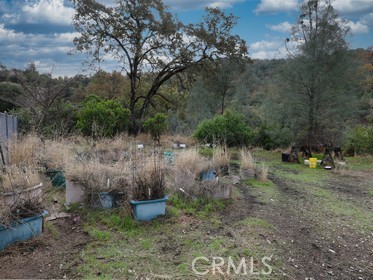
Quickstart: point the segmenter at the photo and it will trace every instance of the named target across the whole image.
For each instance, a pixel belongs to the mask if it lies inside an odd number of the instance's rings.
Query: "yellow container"
[[[309,158],[309,167],[312,168],[316,168],[317,166],[317,158]]]

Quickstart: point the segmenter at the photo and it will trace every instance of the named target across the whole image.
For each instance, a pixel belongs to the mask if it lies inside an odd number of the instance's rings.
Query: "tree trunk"
[[[222,107],[221,109],[221,113],[223,116],[225,109],[225,103],[226,91],[224,91],[222,98],[222,105],[221,103]]]
[[[315,115],[314,106],[314,92],[311,90],[309,98],[309,107],[308,124],[307,143],[310,148],[312,145],[313,140],[314,136],[314,113]]]

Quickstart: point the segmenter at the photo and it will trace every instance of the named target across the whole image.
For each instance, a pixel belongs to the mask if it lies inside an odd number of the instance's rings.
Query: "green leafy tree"
[[[129,92],[130,86],[128,78],[122,75],[121,73],[114,71],[110,73],[100,70],[94,75],[84,90],[87,96],[93,93],[98,96],[109,99],[117,99],[127,97]]]
[[[153,138],[153,140],[158,142],[159,145],[160,143],[161,135],[164,134],[167,129],[167,117],[166,115],[161,113],[157,113],[154,117],[147,119],[144,123],[144,127],[145,131],[149,132]]]
[[[364,153],[369,154],[373,154],[373,126],[368,126],[359,125],[353,129],[347,134],[346,141],[344,145],[344,149],[349,153],[354,154],[360,154]]]
[[[368,123],[373,124],[373,47],[369,47],[367,50],[363,50],[359,55],[360,59],[362,59],[362,65],[359,70],[360,74],[362,77],[360,80],[360,85],[363,90],[363,94],[360,100],[360,108],[361,112],[360,114],[362,121]]]
[[[0,82],[0,111],[2,112],[11,110],[17,107],[16,98],[21,95],[23,94],[23,90],[21,86],[18,84],[6,81],[2,81],[4,82]]]
[[[249,144],[252,138],[252,134],[249,127],[244,120],[243,115],[235,113],[227,109],[223,115],[216,115],[214,118],[201,122],[195,130],[193,135],[198,141],[206,143],[213,143],[221,145],[234,146],[244,146]]]
[[[129,118],[129,110],[122,107],[119,101],[111,100],[105,100],[99,97],[95,96],[89,96],[83,104],[81,109],[77,112],[77,126],[82,132],[86,136],[91,136],[95,138],[102,137],[109,137],[113,136],[117,133],[124,132],[128,124]]]
[[[245,70],[245,64],[243,60],[231,59],[223,59],[215,63],[215,68],[213,64],[210,71],[204,78],[204,86],[214,99],[215,101],[215,112],[220,111],[221,114],[224,114],[237,89],[238,84],[240,76]]]
[[[136,135],[141,129],[142,123],[148,109],[152,105],[153,99],[157,96],[167,101],[167,97],[163,95],[160,89],[166,82],[176,77],[183,79],[185,73],[192,73],[191,69],[201,66],[204,62],[224,57],[231,56],[241,57],[246,55],[247,51],[245,42],[237,36],[230,34],[238,19],[231,15],[226,15],[217,8],[209,8],[201,23],[184,25],[170,12],[166,8],[161,0],[120,0],[112,7],[107,7],[93,0],[73,0],[76,11],[73,21],[75,28],[81,35],[73,40],[78,51],[85,52],[91,55],[93,62],[101,62],[105,55],[109,55],[117,60],[130,81],[130,96],[129,100],[130,120],[129,133]],[[145,90],[141,89],[144,79],[148,81],[149,85]]]
[[[323,142],[336,141],[343,131],[342,127],[344,122],[354,114],[354,96],[349,92],[351,88],[350,77],[350,58],[347,51],[348,47],[345,38],[350,30],[345,19],[340,18],[335,11],[330,0],[307,0],[302,3],[298,22],[293,27],[293,35],[291,39],[287,38],[286,43],[292,41],[298,44],[298,50],[289,56],[287,68],[283,71],[284,91],[279,100],[284,109],[283,114],[287,115],[288,125],[298,141],[312,145],[316,144],[315,137]]]

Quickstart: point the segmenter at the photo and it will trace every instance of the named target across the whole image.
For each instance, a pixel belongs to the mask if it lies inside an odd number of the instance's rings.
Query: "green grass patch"
[[[327,221],[338,223],[342,223],[353,224],[354,228],[361,230],[365,230],[372,231],[373,227],[371,222],[373,219],[373,213],[364,207],[348,200],[348,197],[344,197],[340,194],[337,198],[331,191],[318,187],[314,187],[309,189],[310,194],[313,194],[318,200],[316,203],[316,207],[314,207],[314,212],[310,215],[319,216],[321,220],[325,220],[321,217],[328,216]]]
[[[277,192],[277,188],[275,184],[271,181],[264,182],[256,180],[257,179],[249,179],[244,181],[247,186],[251,186],[252,187],[256,190],[263,192],[267,194],[271,194],[272,195]]]
[[[269,228],[274,228],[274,225],[269,223],[269,222],[263,219],[258,218],[254,217],[249,217],[243,220],[238,223],[240,224],[252,227]]]
[[[87,209],[87,217],[86,219],[88,224],[93,226],[98,224],[102,224],[112,229],[119,231],[128,235],[136,235],[140,233],[143,229],[140,223],[136,222],[131,216],[122,209],[118,207],[118,209],[111,210],[105,209],[106,210],[101,210]]]
[[[153,241],[149,238],[144,238],[146,239],[141,239],[140,244],[141,242],[141,246],[144,248],[142,249],[149,250],[153,247]]]
[[[292,169],[297,171],[295,172],[291,172],[284,170],[278,169],[274,172],[281,177],[292,180],[293,181],[298,182],[301,184],[321,184],[323,179],[324,180],[327,176],[327,171],[323,169],[319,168],[314,169],[304,166],[299,166],[301,167],[294,168]]]
[[[204,197],[200,197],[193,199],[186,199],[179,196],[172,196],[169,201],[172,207],[184,212],[184,213],[202,218],[207,218],[212,212],[219,211],[225,208],[231,201],[225,200],[212,199]]]
[[[59,232],[56,226],[51,222],[45,222],[44,225],[46,232],[47,232],[55,239],[57,239],[59,236]]]
[[[202,148],[201,148],[198,150],[199,154],[207,158],[212,158],[213,154],[213,148],[208,147],[204,147]]]
[[[180,216],[181,212],[181,210],[173,206],[169,205],[165,206],[167,207],[166,210],[167,215],[172,217],[176,217]]]
[[[86,279],[91,279],[126,278],[129,273],[129,268],[128,263],[126,259],[127,253],[126,251],[122,250],[123,246],[125,245],[123,241],[119,241],[119,242],[115,244],[111,243],[106,243],[105,246],[90,245],[84,250],[82,252],[80,257],[84,259],[84,263],[78,268],[78,273]]]
[[[223,246],[224,248],[224,243],[226,243],[226,239],[222,238],[219,238],[212,240],[209,245],[208,245],[211,250],[216,251],[214,252],[221,250]]]
[[[345,160],[347,164],[347,167],[351,169],[352,170],[360,171],[363,170],[373,169],[373,158],[370,156],[357,156],[353,157],[346,157]]]
[[[101,230],[96,228],[90,227],[87,231],[90,236],[96,240],[102,242],[110,240],[112,236],[110,232],[109,231]]]
[[[280,196],[280,193],[277,186],[271,181],[263,182],[253,179],[249,179],[244,181],[244,182],[250,190],[251,194],[255,197],[255,201],[256,200],[263,203],[272,203],[274,199],[277,201],[279,196]]]
[[[245,183],[251,185],[255,187],[262,188],[274,188],[275,186],[273,182],[271,181],[266,181],[266,182],[255,180],[257,179],[249,179],[245,181]]]
[[[330,199],[328,198],[332,198],[333,195],[332,194],[329,190],[319,187],[312,187],[308,189],[308,192],[310,192],[317,197],[325,198]]]
[[[52,187],[47,188],[44,194],[43,200],[53,203],[54,203],[56,197],[62,206],[63,205],[65,201],[65,188],[57,188],[52,186]]]

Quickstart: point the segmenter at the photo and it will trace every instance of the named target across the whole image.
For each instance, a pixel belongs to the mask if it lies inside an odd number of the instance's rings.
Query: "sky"
[[[72,76],[79,73],[86,74],[90,72],[83,63],[86,57],[79,54],[69,55],[70,50],[74,50],[73,39],[78,36],[71,23],[71,19],[74,14],[74,10],[70,1],[66,0],[0,0],[0,64],[8,68],[24,69],[31,62],[35,63],[37,70],[43,73],[51,73],[55,76]],[[235,33],[245,40],[249,48],[249,56],[254,59],[263,59],[284,58],[287,54],[283,41],[290,36],[290,27],[294,23],[299,14],[299,0],[185,0],[164,0],[164,2],[179,19],[186,23],[199,21],[204,13],[204,7],[218,7],[238,17],[238,23],[234,30]],[[347,19],[352,35],[347,38],[351,49],[373,47],[373,0],[335,0],[333,4],[339,15]],[[100,66],[105,71],[112,71],[119,67],[112,61]],[[97,0],[102,3],[111,5],[114,0]]]

